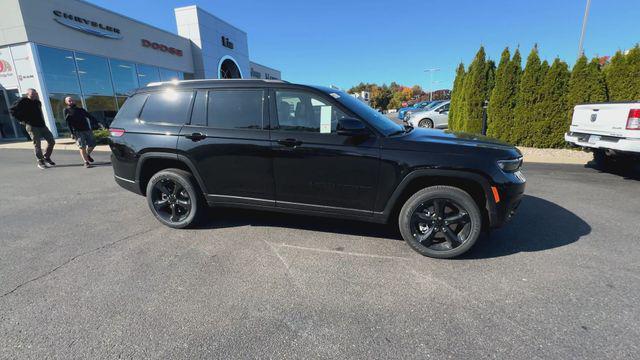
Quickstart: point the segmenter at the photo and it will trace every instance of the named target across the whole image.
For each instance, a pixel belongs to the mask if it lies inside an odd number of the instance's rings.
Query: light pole
[[[430,96],[429,98],[431,102],[432,101],[433,83],[433,73],[437,71],[440,71],[440,68],[431,68],[429,69],[425,69],[424,72],[429,72],[430,74],[430,90],[429,88]]]
[[[582,26],[580,38],[579,43],[579,48],[578,57],[582,56],[583,54],[583,48],[584,38],[586,31],[586,26],[588,18],[590,8],[591,0],[587,0]]]

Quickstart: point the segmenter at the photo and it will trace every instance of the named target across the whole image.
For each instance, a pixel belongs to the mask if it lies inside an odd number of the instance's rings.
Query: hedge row
[[[566,62],[556,58],[551,65],[539,58],[537,45],[533,47],[522,70],[521,57],[518,48],[512,56],[508,48],[503,51],[497,69],[492,60],[487,60],[484,48],[480,48],[467,70],[462,63],[458,66],[452,92],[449,126],[452,130],[479,133],[482,127],[483,102],[488,100],[487,117],[487,135],[517,145],[547,148],[565,146],[563,135],[569,127],[574,106],[581,103],[616,101],[635,101],[640,99],[640,47],[636,46],[625,53],[618,51],[609,61],[605,58],[595,58],[589,61],[583,54],[570,71]]]

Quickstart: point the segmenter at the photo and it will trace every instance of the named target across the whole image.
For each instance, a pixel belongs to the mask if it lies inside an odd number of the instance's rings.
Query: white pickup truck
[[[579,105],[575,106],[570,129],[565,135],[565,140],[574,145],[593,151],[595,161],[600,162],[605,162],[613,157],[620,156],[634,156],[640,158],[640,102],[628,103],[608,103]]]

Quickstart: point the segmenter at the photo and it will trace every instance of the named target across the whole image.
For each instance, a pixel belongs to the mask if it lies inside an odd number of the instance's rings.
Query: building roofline
[[[250,65],[253,64],[269,69],[274,71],[281,72],[280,70],[273,68],[269,66],[264,65],[260,63],[255,62],[250,60]]]
[[[239,28],[225,20],[205,10],[197,5],[189,5],[187,6],[186,6],[174,8],[174,15],[177,11],[188,10],[195,8],[197,12],[198,11],[201,11],[206,14],[224,23],[230,27],[231,27],[245,34],[246,36],[247,32]]]

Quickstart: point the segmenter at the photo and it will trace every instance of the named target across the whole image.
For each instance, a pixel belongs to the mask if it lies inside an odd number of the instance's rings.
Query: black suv
[[[387,222],[397,219],[402,236],[413,249],[426,256],[448,258],[462,254],[475,243],[483,229],[500,226],[513,215],[524,192],[525,181],[520,171],[522,156],[516,148],[484,137],[427,129],[415,129],[402,127],[345,92],[325,87],[305,86],[270,80],[199,80],[156,84],[139,90],[126,101],[111,125],[110,145],[116,182],[124,188],[146,196],[150,209],[160,222],[176,229],[192,225],[203,212],[203,206],[230,206],[345,218],[375,222]]]

